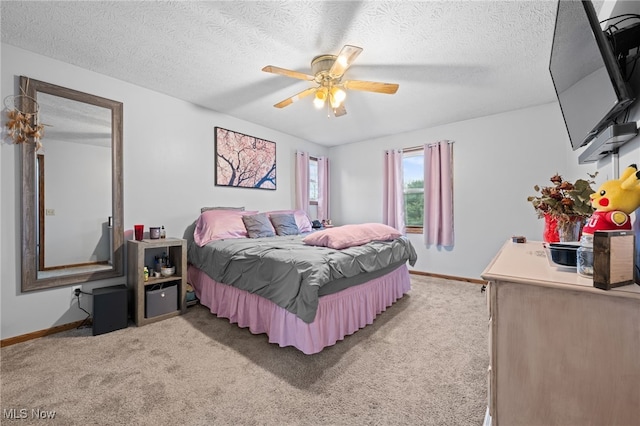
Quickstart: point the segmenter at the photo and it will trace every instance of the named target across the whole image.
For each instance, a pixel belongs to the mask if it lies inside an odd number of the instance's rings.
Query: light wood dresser
[[[572,269],[560,269],[550,265],[541,242],[514,243],[508,240],[481,276],[489,282],[487,293],[489,313],[489,351],[490,355],[488,403],[492,426],[575,425],[640,425],[640,286],[634,284],[605,291],[593,287],[591,279],[580,276]]]

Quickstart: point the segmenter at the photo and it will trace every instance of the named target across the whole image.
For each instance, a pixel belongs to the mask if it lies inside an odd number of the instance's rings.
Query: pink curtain
[[[405,232],[404,209],[403,179],[402,164],[402,151],[395,149],[385,151],[384,163],[383,202],[383,223],[395,228],[403,233]]]
[[[318,157],[318,209],[317,213],[319,221],[325,220],[330,218],[329,213],[329,160],[325,157]]]
[[[449,247],[454,246],[453,207],[453,142],[444,140],[434,144],[429,144],[424,146],[425,157],[424,162],[424,189],[425,193],[424,218],[424,236],[425,244]]]
[[[301,209],[306,212],[308,212],[309,200],[309,156],[307,152],[296,151],[296,209]]]

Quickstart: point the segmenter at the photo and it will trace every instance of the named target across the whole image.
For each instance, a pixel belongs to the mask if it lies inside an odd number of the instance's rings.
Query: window
[[[314,157],[309,157],[309,198],[310,204],[317,204],[318,200],[319,193],[318,186],[319,182],[318,175],[318,159]]]
[[[403,152],[403,183],[405,219],[406,228],[408,233],[422,233],[424,216],[424,150],[422,149],[411,150]]]

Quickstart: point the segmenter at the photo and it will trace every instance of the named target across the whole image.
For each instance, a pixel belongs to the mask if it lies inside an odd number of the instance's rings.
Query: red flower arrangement
[[[585,219],[589,218],[595,210],[591,205],[589,197],[594,191],[591,187],[598,172],[593,175],[589,174],[589,180],[579,179],[574,183],[564,180],[558,173],[550,178],[552,186],[540,187],[535,184],[534,189],[539,195],[527,197],[527,201],[531,202],[539,218],[545,218],[547,224],[545,231],[544,240],[548,242],[560,241],[559,234],[568,234],[571,228],[575,228],[577,222],[583,223]],[[577,240],[579,236],[575,235],[571,240]]]

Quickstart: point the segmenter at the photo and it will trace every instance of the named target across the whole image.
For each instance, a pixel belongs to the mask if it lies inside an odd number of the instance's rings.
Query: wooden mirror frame
[[[122,276],[124,275],[123,191],[123,155],[122,148],[123,126],[123,103],[115,101],[67,88],[21,76],[20,81],[21,93],[37,101],[38,92],[106,108],[111,110],[111,120],[112,142],[111,148],[112,198],[112,269],[93,272],[71,273],[54,277],[38,278],[37,231],[38,211],[36,199],[36,190],[37,180],[35,167],[36,161],[36,143],[31,139],[22,144],[22,273],[21,288],[23,292],[52,288]],[[46,131],[42,142],[46,144]]]

